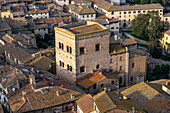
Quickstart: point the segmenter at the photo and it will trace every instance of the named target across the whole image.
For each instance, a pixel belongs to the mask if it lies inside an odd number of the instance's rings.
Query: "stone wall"
[[[150,45],[150,42],[145,41],[137,38],[128,33],[125,33],[126,36],[134,40],[140,44]]]

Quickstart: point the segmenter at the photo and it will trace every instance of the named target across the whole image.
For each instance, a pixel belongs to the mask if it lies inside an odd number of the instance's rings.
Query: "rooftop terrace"
[[[102,30],[102,27],[97,24],[92,24],[94,25],[86,25],[78,27],[68,29],[70,30],[70,31],[76,34],[88,33],[93,32],[100,30]]]

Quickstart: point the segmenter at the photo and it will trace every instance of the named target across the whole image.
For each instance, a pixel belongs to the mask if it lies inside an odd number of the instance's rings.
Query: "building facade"
[[[110,70],[114,72],[124,73],[126,75],[122,76],[118,75],[119,79],[119,82],[120,86],[129,85],[135,84],[146,80],[146,69],[147,63],[146,65],[147,56],[143,56],[130,53],[129,52],[126,48],[126,50],[120,46],[118,45],[112,45],[113,51],[110,56]]]
[[[32,17],[32,19],[36,19],[49,18],[49,11],[47,10],[30,10],[32,11],[28,11],[25,13],[26,17],[25,15],[26,19],[30,17]]]
[[[116,18],[120,20],[120,26],[123,27],[130,27],[131,25],[131,21],[139,14],[145,14],[150,11],[158,11],[159,15],[161,18],[162,21],[163,19],[163,11],[164,7],[159,4],[149,4],[141,5],[125,6],[118,6],[114,5],[114,3],[112,2],[110,3],[106,1],[102,0],[96,0],[96,2],[94,4],[94,8],[97,12],[105,14],[108,18]]]
[[[170,29],[166,31],[165,31],[162,39],[158,40],[160,41],[162,46],[164,49],[164,50],[168,52],[170,49]]]

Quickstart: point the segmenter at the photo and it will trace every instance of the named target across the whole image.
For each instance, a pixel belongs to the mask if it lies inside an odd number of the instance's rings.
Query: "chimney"
[[[74,97],[71,93],[70,95],[70,98],[73,99],[74,99]]]
[[[56,94],[58,97],[59,95],[59,91],[57,89]]]
[[[114,2],[111,2],[111,6],[114,6]]]
[[[167,79],[165,85],[168,85],[168,81]]]
[[[132,107],[132,113],[135,113],[135,107]]]
[[[40,59],[42,56],[42,51],[40,49]]]
[[[126,52],[128,52],[128,48],[126,47],[125,46]]]
[[[24,91],[22,91],[22,99],[25,100],[26,94],[26,92]]]
[[[104,91],[107,91],[107,88],[105,86]]]

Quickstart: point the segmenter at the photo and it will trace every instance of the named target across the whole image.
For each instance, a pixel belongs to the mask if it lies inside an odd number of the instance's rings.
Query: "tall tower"
[[[109,68],[109,29],[101,25],[96,22],[86,21],[82,21],[84,22],[81,22],[65,26],[59,28],[55,26],[55,39],[56,59],[56,71],[59,78],[67,80],[71,82],[75,82],[76,80],[77,79],[88,73],[92,73],[94,69],[95,70],[101,68]]]

